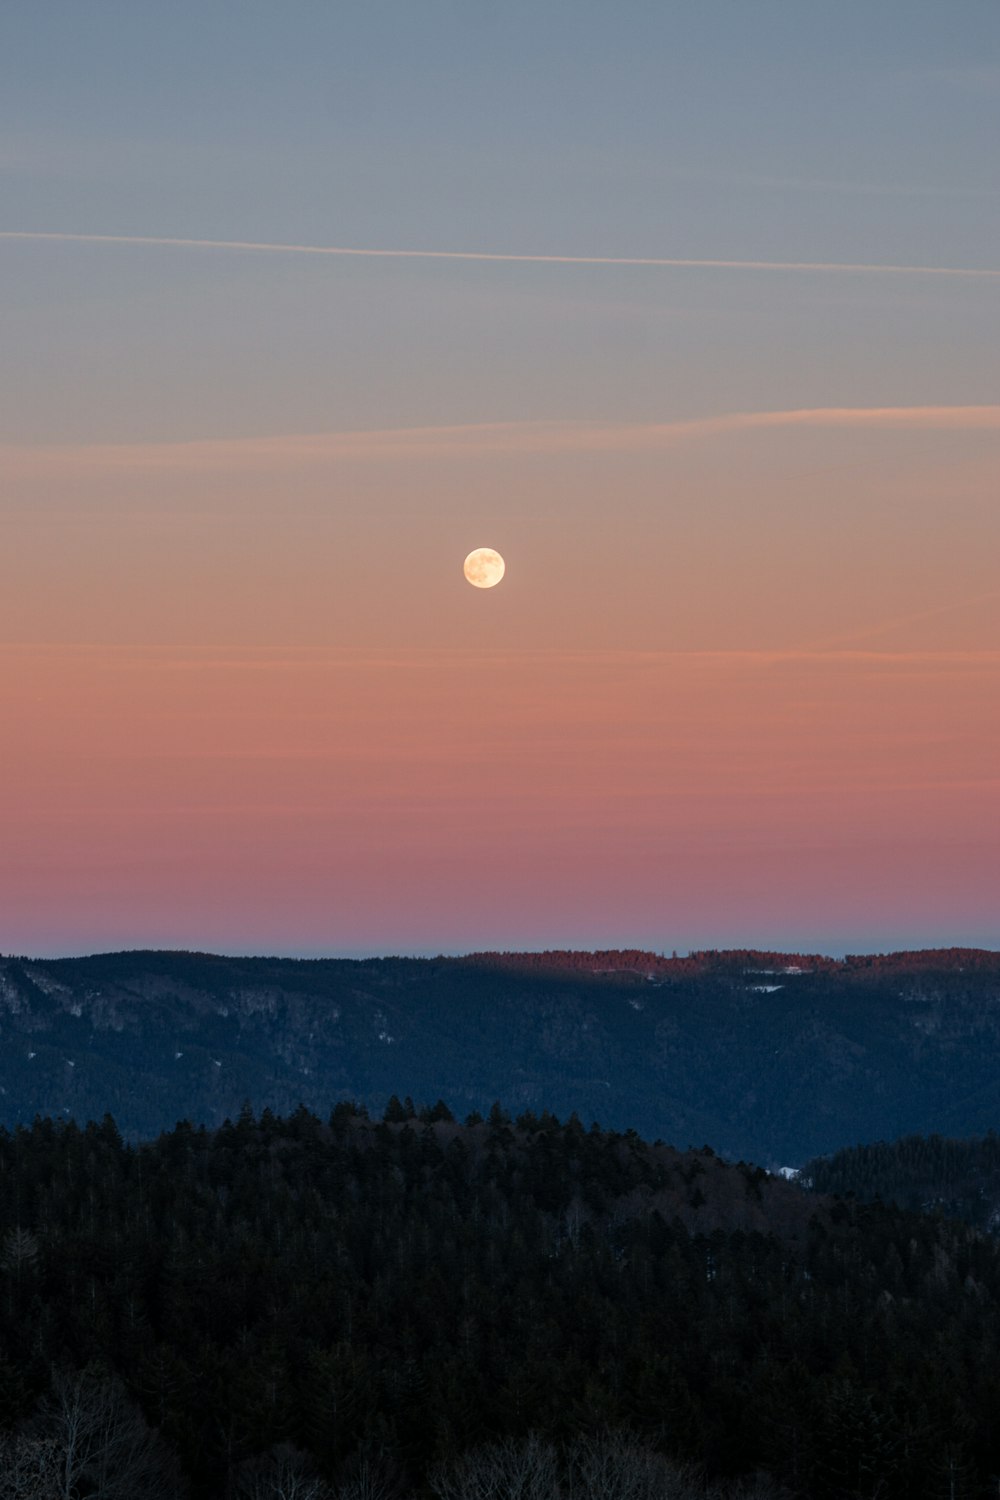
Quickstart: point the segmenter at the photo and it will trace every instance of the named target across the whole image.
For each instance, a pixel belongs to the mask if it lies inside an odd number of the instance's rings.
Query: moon
[[[493,587],[501,581],[505,572],[505,562],[501,555],[492,548],[483,547],[472,550],[465,559],[463,567],[465,578],[475,587],[484,589]]]

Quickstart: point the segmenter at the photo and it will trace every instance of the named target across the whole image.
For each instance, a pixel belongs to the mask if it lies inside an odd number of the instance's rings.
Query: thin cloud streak
[[[971,665],[1000,666],[1000,648],[964,648],[870,649],[817,645],[688,649],[526,647],[521,649],[485,650],[475,647],[414,647],[409,649],[338,646],[271,646],[266,644],[236,645],[224,642],[194,646],[179,643],[129,644],[53,640],[25,641],[0,641],[0,656],[62,655],[66,652],[143,665],[143,670],[192,671],[350,669],[364,671],[378,668],[433,671],[441,664],[473,663],[486,669],[525,663],[616,667],[630,664],[652,666],[686,661],[773,664],[816,661],[882,664]],[[954,605],[928,612],[941,614]]]
[[[974,279],[1000,279],[1000,268],[949,267],[869,263],[780,261],[678,257],[622,257],[392,248],[371,248],[157,236],[140,236],[48,231],[2,230],[1,240],[212,250],[328,257],[435,260],[613,267],[631,267],[840,274],[879,274]]]
[[[832,648],[839,648],[844,642],[862,641],[876,635],[886,634],[914,623],[919,623],[964,609],[971,608],[984,602],[1000,599],[1000,591],[991,590],[922,610],[898,616],[871,624],[862,629],[829,637],[808,644],[804,649],[824,652]]]
[[[356,431],[131,444],[62,445],[49,447],[0,445],[0,457],[10,477],[39,475],[70,470],[224,471],[235,467],[296,462],[327,462],[339,459],[441,458],[482,453],[626,452],[656,450],[687,441],[746,431],[792,427],[942,431],[1000,431],[1000,405],[814,408],[733,413],[661,423],[602,424],[578,421],[534,421],[413,428],[372,429]]]
[[[946,430],[1000,430],[1000,405],[968,405],[858,408],[839,407],[724,413],[717,416],[658,424],[623,424],[618,427],[585,429],[580,435],[583,446],[600,449],[656,447],[674,442],[735,432],[787,427]]]

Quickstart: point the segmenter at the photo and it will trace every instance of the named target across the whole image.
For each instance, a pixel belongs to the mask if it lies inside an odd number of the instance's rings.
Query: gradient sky
[[[0,951],[48,954],[151,945],[281,953],[428,952],[551,946],[689,948],[751,945],[832,952],[1000,942],[1000,11],[993,0],[661,3],[225,0],[52,0],[3,6],[0,34]],[[479,544],[502,551],[508,574],[491,592],[464,583],[461,559]],[[488,258],[324,254],[331,249],[460,253]]]

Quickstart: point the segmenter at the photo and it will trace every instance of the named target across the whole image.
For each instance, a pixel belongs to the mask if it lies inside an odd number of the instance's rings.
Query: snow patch
[[[50,978],[45,972],[32,967],[26,966],[25,971],[36,987],[48,996],[70,993],[69,988]]]

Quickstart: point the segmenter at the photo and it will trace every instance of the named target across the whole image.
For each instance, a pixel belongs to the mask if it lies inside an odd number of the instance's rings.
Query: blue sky
[[[885,3],[504,4],[117,3],[7,5],[0,20],[0,228],[519,252],[991,265],[1000,237],[1000,8],[991,3]],[[816,405],[835,401],[848,378],[864,400],[934,400],[944,361],[958,400],[976,400],[995,369],[995,298],[974,287],[762,280],[744,275],[328,263],[313,266],[189,253],[4,245],[6,337],[24,352],[0,374],[4,436],[32,441],[225,435],[241,432],[544,417],[658,417],[787,403],[807,386]]]
[[[8,5],[3,16],[0,109],[6,163],[5,212],[24,224],[186,234],[203,231],[208,218],[219,236],[313,238],[480,248],[710,254],[804,258],[983,260],[997,228],[997,104],[1000,87],[1000,11],[993,3],[802,3],[604,4],[409,4],[101,3]]]

